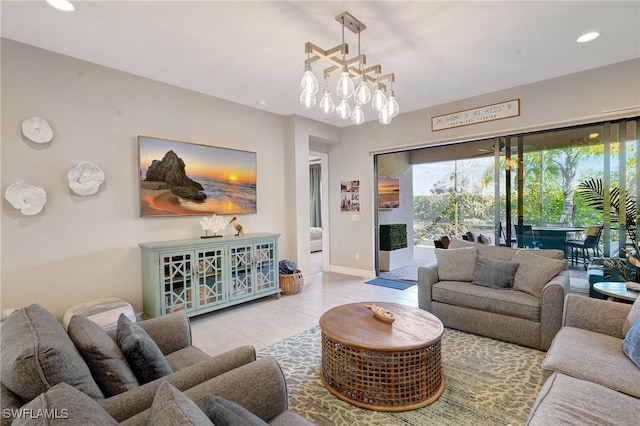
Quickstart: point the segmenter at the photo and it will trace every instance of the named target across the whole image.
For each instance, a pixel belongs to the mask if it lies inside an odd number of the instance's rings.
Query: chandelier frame
[[[305,51],[307,55],[304,74],[300,84],[302,91],[299,99],[301,104],[308,109],[313,107],[316,103],[316,94],[319,88],[319,83],[313,72],[313,65],[319,62],[326,62],[330,65],[323,70],[323,75],[325,82],[320,103],[320,109],[327,115],[335,111],[340,119],[345,120],[351,118],[352,123],[358,125],[363,124],[365,117],[362,106],[371,102],[371,107],[378,115],[378,121],[384,125],[389,124],[393,118],[399,114],[399,106],[393,90],[394,73],[382,74],[382,66],[378,64],[366,67],[367,58],[361,51],[361,33],[366,27],[363,23],[346,11],[336,17],[342,28],[342,43],[326,50],[310,42],[305,43]],[[349,58],[349,46],[345,41],[345,27],[357,35],[357,55]],[[331,74],[339,72],[340,76],[336,88],[336,92],[340,100],[339,105],[336,107],[329,90],[328,85]],[[353,110],[349,104],[349,99],[353,99],[355,104]],[[370,82],[374,87],[374,93],[371,95]],[[390,87],[389,94],[384,83],[388,83]]]
[[[336,17],[336,21],[340,22],[343,26],[343,43],[326,50],[310,42],[305,42],[305,53],[309,56],[305,61],[305,67],[312,67],[312,65],[320,61],[326,61],[333,65],[323,70],[323,78],[328,79],[334,72],[340,72],[346,67],[351,77],[364,78],[365,80],[374,84],[380,84],[385,89],[384,82],[395,83],[395,77],[394,73],[382,74],[382,66],[378,64],[365,68],[361,71],[358,66],[361,64],[366,66],[366,54],[360,54],[351,58],[346,58],[349,54],[349,45],[344,42],[344,28],[347,28],[359,36],[362,31],[366,29],[366,25],[346,11]]]

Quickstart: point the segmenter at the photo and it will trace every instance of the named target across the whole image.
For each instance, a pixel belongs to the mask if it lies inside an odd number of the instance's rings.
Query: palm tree
[[[605,203],[604,188],[602,179],[598,178],[591,178],[580,183],[576,189],[576,193],[583,197],[588,206],[600,211],[604,212],[605,208]],[[633,246],[635,253],[639,253],[637,240],[636,201],[634,196],[625,191],[624,196],[624,210],[626,231]],[[610,203],[609,215],[612,222],[618,222],[621,214],[621,196],[619,187],[611,188],[609,197]]]
[[[600,257],[591,259],[594,264],[602,265],[604,268],[605,278],[609,279],[615,274],[617,278],[626,281],[633,278],[632,273],[635,268],[635,280],[637,281],[640,276],[640,271],[632,260],[633,269],[629,267],[626,259],[616,258],[608,258]],[[588,206],[600,211],[604,212],[605,208],[605,201],[603,181],[599,178],[591,178],[579,184],[576,190],[577,194],[583,197]],[[624,244],[621,244],[621,249],[634,261],[633,253],[637,256],[639,252],[637,240],[636,202],[635,198],[625,191],[624,201],[624,210],[626,231],[633,246],[634,252],[632,253],[624,248]],[[613,187],[610,192],[610,207],[609,212],[612,222],[618,222],[621,214],[621,204],[620,189],[617,187]]]

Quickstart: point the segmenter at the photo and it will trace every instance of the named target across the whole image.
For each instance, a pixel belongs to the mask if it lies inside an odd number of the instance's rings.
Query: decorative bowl
[[[387,323],[391,324],[395,321],[395,317],[393,313],[389,310],[380,306],[374,305],[364,305],[372,311],[375,318]]]

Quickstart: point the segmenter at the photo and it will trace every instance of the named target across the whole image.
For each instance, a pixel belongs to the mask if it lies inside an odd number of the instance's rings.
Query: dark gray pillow
[[[116,335],[118,345],[122,351],[141,385],[173,373],[165,357],[157,345],[146,332],[138,325],[134,323],[122,313],[118,320]]]
[[[62,382],[70,384],[94,399],[102,399],[104,395],[94,380],[88,367],[61,324],[47,311],[36,303],[13,312],[2,324],[1,343],[1,369],[2,383],[24,401],[30,401],[55,385]]]
[[[100,426],[117,425],[117,421],[104,410],[99,403],[77,389],[65,383],[61,383],[54,386],[25,405],[21,409],[22,413],[30,413],[32,414],[15,419],[11,425],[16,426],[26,425],[33,426],[54,426],[58,425],[71,426],[102,425]],[[38,413],[47,413],[48,415],[37,416]]]
[[[197,405],[197,404],[169,383],[165,381],[159,387],[154,397],[147,424],[157,426],[194,425],[214,425]]]
[[[96,382],[106,396],[112,396],[139,387],[138,382],[125,357],[116,343],[101,326],[82,315],[74,315],[69,322],[67,332],[87,364]]]
[[[478,256],[476,260],[476,265],[473,283],[477,285],[499,289],[511,289],[513,286],[515,275],[519,265],[519,263],[515,262],[496,260],[482,256]]]
[[[268,424],[247,409],[236,403],[214,395],[209,394],[204,397],[205,411],[208,418],[217,426],[263,426]]]

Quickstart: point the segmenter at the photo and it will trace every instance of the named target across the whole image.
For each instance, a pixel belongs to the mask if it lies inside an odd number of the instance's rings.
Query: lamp
[[[366,62],[366,56],[360,52],[360,33],[367,28],[363,23],[346,11],[336,17],[336,20],[342,24],[342,43],[328,50],[324,50],[310,42],[305,43],[305,52],[307,56],[305,62],[304,73],[300,86],[301,90],[300,103],[309,109],[315,106],[318,89],[318,81],[313,73],[312,65],[323,60],[331,65],[323,70],[325,84],[319,106],[326,116],[334,112],[343,120],[351,119],[352,123],[358,125],[363,123],[365,119],[365,113],[362,107],[371,101],[371,107],[377,115],[380,123],[387,124],[399,114],[399,106],[392,87],[395,78],[393,73],[382,75],[382,65],[375,65],[365,68]],[[349,48],[345,41],[345,26],[358,36],[358,55],[348,59]],[[329,78],[338,71],[340,75],[336,88],[336,94],[340,100],[336,108],[329,89]],[[375,89],[372,97],[370,85],[374,85]],[[388,95],[385,83],[389,83],[389,90]],[[353,100],[353,107],[348,103]]]

